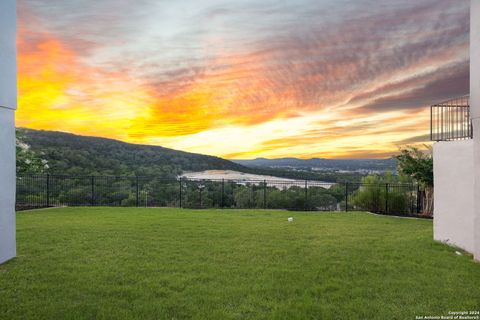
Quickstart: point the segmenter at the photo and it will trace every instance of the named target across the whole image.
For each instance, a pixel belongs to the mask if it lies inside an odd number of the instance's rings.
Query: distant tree
[[[413,179],[425,190],[425,203],[424,214],[428,216],[433,216],[433,190],[434,186],[433,175],[433,160],[431,147],[426,146],[426,151],[412,146],[408,146],[400,149],[400,154],[396,157],[398,161],[398,170],[399,174],[411,177]]]

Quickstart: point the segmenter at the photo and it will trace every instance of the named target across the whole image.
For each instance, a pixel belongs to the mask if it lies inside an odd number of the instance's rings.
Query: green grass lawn
[[[421,315],[446,315],[448,311],[480,310],[480,265],[467,255],[457,256],[453,248],[432,241],[432,221],[379,216],[363,213],[313,213],[253,210],[203,210],[120,208],[64,208],[24,212],[17,215],[18,258],[0,266],[0,319],[310,319],[412,319]],[[287,223],[288,216],[295,216],[295,222]]]

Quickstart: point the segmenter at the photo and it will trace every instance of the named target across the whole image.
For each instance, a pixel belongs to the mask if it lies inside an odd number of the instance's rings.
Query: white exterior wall
[[[15,186],[16,182],[15,175],[15,140],[14,117],[14,110],[0,107],[0,170],[0,264],[12,258],[16,255],[15,235]]]
[[[473,125],[476,130],[474,128],[474,141],[473,139],[474,147],[474,171],[472,171],[474,174],[474,188],[473,186],[474,194],[474,200],[475,198],[474,209],[475,217],[473,222],[474,228],[474,240],[475,244],[473,252],[474,254],[474,258],[478,261],[480,261],[480,129],[480,119],[478,118],[473,120]]]
[[[0,113],[0,264],[12,258],[16,255],[15,235],[15,185],[16,181],[15,174],[15,139],[14,112],[17,103],[16,74],[16,0],[1,0],[0,3]]]
[[[475,205],[475,218],[474,222],[475,230],[475,244],[474,253],[475,259],[480,260],[480,0],[471,0],[470,34],[470,105],[473,122],[474,157],[475,161],[473,174],[474,173],[475,180],[474,189],[476,202]]]
[[[480,0],[471,0],[470,17],[470,108],[473,126],[473,139],[468,141],[442,142],[434,144],[434,168],[435,190],[434,225],[434,239],[442,241],[446,241],[473,253],[476,260],[480,261]]]
[[[474,168],[473,149],[473,140],[463,140],[465,141],[445,142],[438,142],[434,144],[433,154],[434,156],[434,179],[435,183],[434,192],[434,239],[440,241],[457,246],[470,252],[474,252],[474,219],[475,215],[474,208],[474,177],[472,174]]]

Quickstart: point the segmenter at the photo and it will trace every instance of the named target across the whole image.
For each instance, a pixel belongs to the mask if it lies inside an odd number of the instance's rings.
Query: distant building
[[[433,150],[434,162],[434,239],[457,246],[474,254],[475,259],[480,261],[480,0],[471,0],[470,23],[470,95],[454,99],[432,106],[431,113],[431,140],[435,141]]]
[[[4,262],[16,256],[15,235],[15,136],[14,117],[17,101],[16,76],[16,0],[1,0],[0,3],[0,263]]]

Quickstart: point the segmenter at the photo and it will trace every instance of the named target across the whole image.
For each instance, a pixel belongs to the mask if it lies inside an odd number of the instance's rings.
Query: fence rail
[[[449,141],[471,139],[473,135],[472,124],[469,105],[469,96],[463,96],[465,97],[456,98],[437,104],[431,106],[431,120],[430,141]]]
[[[305,180],[236,180],[214,179],[207,180],[187,179],[168,179],[155,177],[39,175],[17,176],[17,193],[16,204],[17,210],[37,208],[65,206],[106,206],[204,208],[240,208],[277,209],[319,211],[336,211],[363,210],[385,214],[415,216],[421,214],[423,199],[422,192],[416,184],[374,184],[352,183],[333,183]]]

